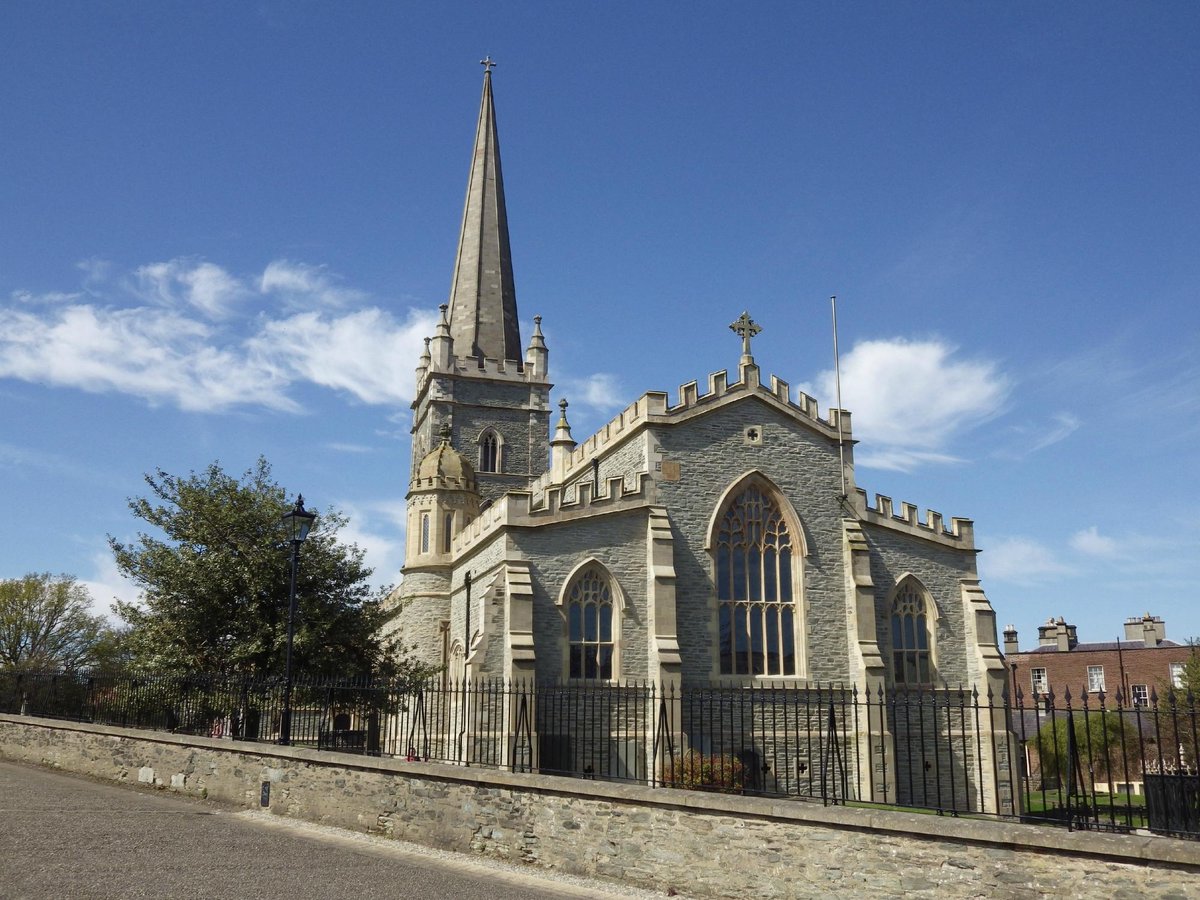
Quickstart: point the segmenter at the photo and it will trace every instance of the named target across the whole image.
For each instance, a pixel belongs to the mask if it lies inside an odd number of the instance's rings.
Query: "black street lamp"
[[[296,587],[300,547],[307,537],[317,514],[305,510],[303,504],[303,496],[299,494],[295,507],[281,517],[287,527],[292,547],[291,570],[285,670],[285,687],[284,706],[280,728],[280,744],[287,745],[291,743],[292,690],[293,686],[292,659],[297,592]]]

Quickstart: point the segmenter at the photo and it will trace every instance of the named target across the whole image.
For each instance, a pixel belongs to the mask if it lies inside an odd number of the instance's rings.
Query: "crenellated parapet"
[[[860,488],[856,490],[857,496],[857,511],[863,520],[878,525],[911,533],[927,539],[931,538],[963,550],[974,550],[973,520],[952,516],[948,528],[942,514],[931,509],[927,510],[922,520],[918,506],[907,502],[901,502],[898,509],[894,506],[892,498],[875,493],[875,504],[871,507],[865,490]]]
[[[440,374],[449,374],[516,384],[545,384],[547,380],[545,371],[538,371],[537,367],[518,360],[507,360],[452,356],[445,367],[440,367],[435,362],[418,368],[415,396],[419,397],[425,389],[429,380]]]
[[[843,439],[851,442],[851,414],[847,411],[830,408],[827,418],[821,418],[816,399],[802,392],[793,399],[789,383],[775,376],[770,377],[769,386],[760,384],[756,377],[745,377],[750,373],[744,370],[742,380],[730,384],[728,371],[722,370],[708,375],[706,392],[701,394],[697,380],[682,384],[677,390],[677,402],[671,406],[667,392],[648,391],[590,436],[578,444],[566,460],[567,481],[576,478],[592,460],[600,457],[633,434],[642,426],[671,420],[680,416],[704,412],[724,398],[738,396],[750,391],[800,417],[836,440],[840,424]],[[540,494],[555,482],[552,474],[548,473],[530,486],[534,494]],[[755,367],[743,367],[748,370],[757,371]]]
[[[667,411],[666,394],[659,392],[647,392],[632,404],[623,410],[591,436],[577,445],[570,455],[567,464],[567,469],[574,470],[630,435],[639,426],[649,421],[652,416],[663,415]]]
[[[792,400],[790,383],[772,374],[768,386],[759,382],[757,366],[748,365],[741,368],[741,380],[731,383],[726,369],[708,375],[706,392],[701,394],[697,380],[682,384],[678,389],[678,402],[664,410],[665,414],[672,416],[700,409],[736,392],[750,391],[771,399],[825,431],[831,432],[836,436],[840,422],[845,440],[851,440],[851,414],[847,411],[830,408],[827,418],[821,418],[816,399],[800,391]]]
[[[418,472],[410,481],[410,493],[415,494],[426,491],[435,490],[447,490],[470,491],[476,490],[473,477],[466,475],[458,476],[441,474],[424,477]]]
[[[510,492],[482,511],[455,536],[452,543],[452,555],[456,558],[489,538],[504,527],[515,526],[529,527],[610,513],[617,510],[643,506],[648,503],[646,486],[650,478],[649,473],[641,473],[632,487],[628,485],[623,475],[615,476],[602,483],[597,494],[590,483],[579,484],[571,496],[565,497],[562,484],[547,486],[540,495],[528,491]]]

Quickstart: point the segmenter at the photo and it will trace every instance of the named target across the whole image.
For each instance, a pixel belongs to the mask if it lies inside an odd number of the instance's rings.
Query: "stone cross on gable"
[[[762,331],[761,327],[755,322],[745,310],[739,318],[729,325],[730,329],[741,337],[743,342],[742,363],[752,363],[751,348],[751,339]]]

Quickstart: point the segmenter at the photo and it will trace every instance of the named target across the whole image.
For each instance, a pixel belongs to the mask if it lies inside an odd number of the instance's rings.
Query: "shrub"
[[[735,757],[726,755],[706,755],[694,750],[689,750],[683,755],[675,759],[670,767],[665,779],[668,786],[686,789],[715,791],[729,793],[739,793],[743,790],[745,782],[744,768],[740,760]]]

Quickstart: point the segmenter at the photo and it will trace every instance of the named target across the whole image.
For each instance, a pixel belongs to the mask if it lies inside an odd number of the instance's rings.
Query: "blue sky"
[[[1016,623],[1027,646],[1046,617],[1064,615],[1090,640],[1114,639],[1128,615],[1162,614],[1173,639],[1200,634],[1193,573],[1200,565],[1200,311],[1200,8],[1193,3],[456,3],[7,3],[0,10],[0,487],[7,502],[0,577],[38,570],[69,571],[89,583],[100,607],[130,592],[113,570],[105,535],[129,539],[138,529],[125,504],[156,466],[180,475],[216,460],[238,473],[264,454],[287,489],[346,512],[382,583],[398,577],[412,376],[420,345],[449,286],[485,54],[498,60],[495,85],[523,339],[542,314],[558,396],[569,396],[575,437],[584,437],[645,390],[665,390],[736,364],[741,345],[727,326],[745,308],[765,329],[753,348],[762,368],[816,394],[824,410],[832,401],[829,295],[838,294],[845,406],[853,411],[860,487],[975,521],[982,577],[1001,623]]]

